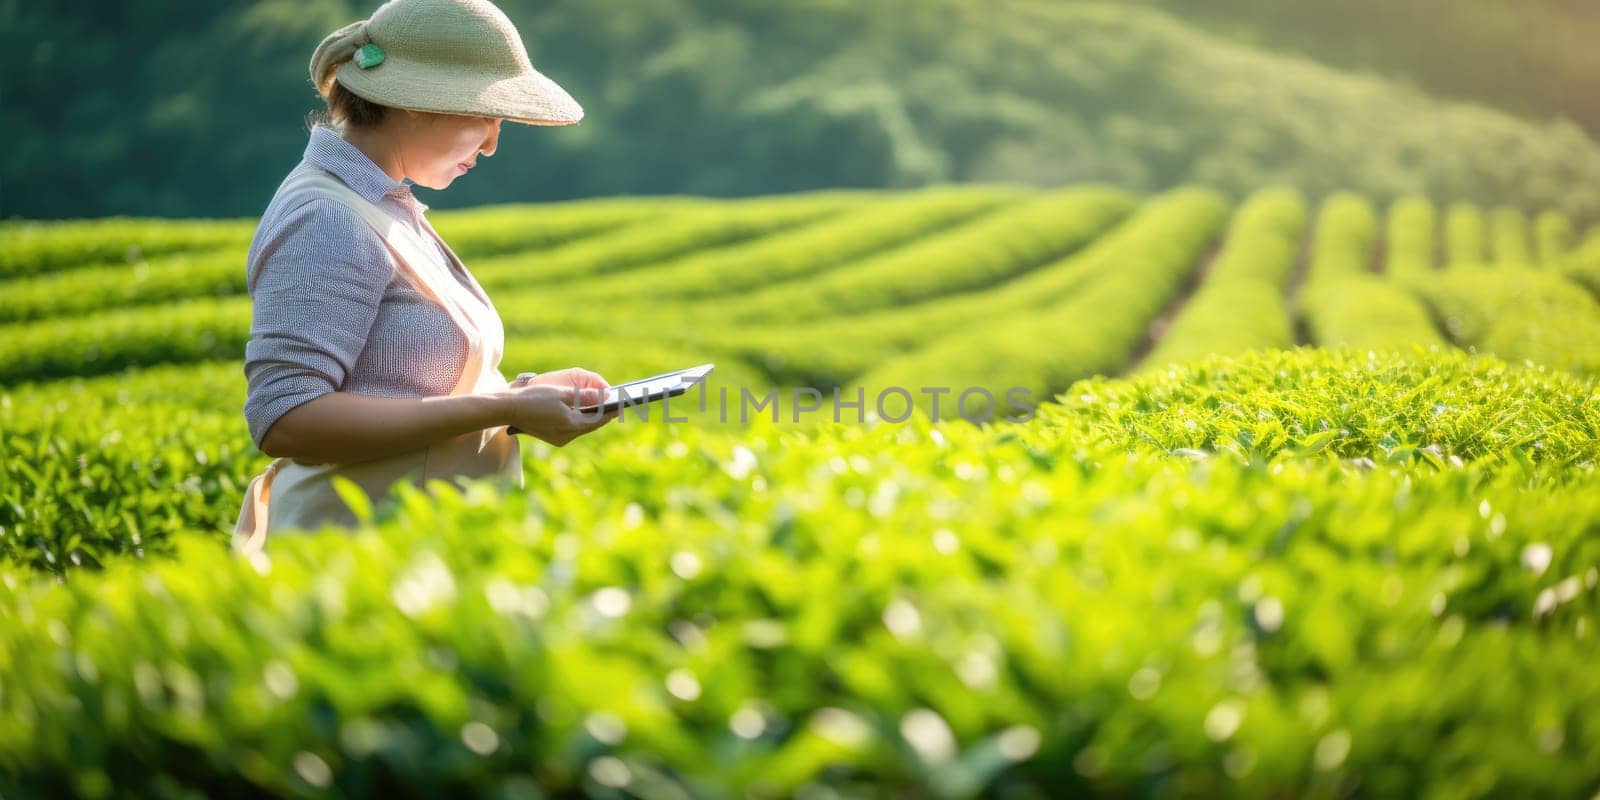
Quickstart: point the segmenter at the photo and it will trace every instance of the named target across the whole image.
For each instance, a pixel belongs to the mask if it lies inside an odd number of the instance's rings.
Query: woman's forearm
[[[412,398],[393,398],[334,391],[293,408],[274,423],[263,437],[262,450],[273,457],[286,456],[315,463],[344,463],[384,457],[425,447],[452,437],[506,423],[505,395],[494,393],[471,394]]]

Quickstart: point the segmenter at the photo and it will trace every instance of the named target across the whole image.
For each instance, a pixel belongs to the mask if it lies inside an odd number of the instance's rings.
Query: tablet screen
[[[713,368],[713,364],[704,364],[693,367],[661,374],[608,387],[601,407],[608,412],[627,406],[633,406],[683,394],[702,380]],[[578,411],[592,412],[597,406],[579,406]]]

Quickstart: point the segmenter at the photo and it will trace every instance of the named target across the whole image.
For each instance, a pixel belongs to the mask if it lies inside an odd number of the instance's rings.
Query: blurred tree
[[[1600,146],[1571,122],[1532,123],[1477,109],[1437,103],[1399,83],[1343,73],[1265,50],[1296,45],[1323,22],[1339,59],[1366,65],[1366,46],[1390,48],[1406,30],[1419,53],[1455,53],[1445,63],[1482,98],[1502,91],[1534,96],[1585,72],[1573,37],[1598,25],[1594,13],[1558,0],[1538,0],[1514,23],[1524,38],[1514,44],[1495,26],[1517,15],[1471,0],[1471,18],[1438,21],[1443,37],[1428,36],[1436,0],[1349,0],[1370,14],[1343,17],[1300,1],[1220,0],[1205,11],[1171,0],[1147,0],[1266,44],[1253,50],[1200,31],[1175,17],[1123,4],[1020,0],[977,4],[951,0],[500,0],[523,34],[535,65],[570,90],[587,109],[583,124],[560,129],[509,125],[492,167],[424,200],[441,207],[628,193],[686,192],[730,196],[831,186],[896,187],[951,180],[1108,181],[1143,190],[1199,179],[1239,193],[1265,182],[1292,181],[1313,193],[1342,187],[1374,193],[1448,192],[1447,198],[1561,208],[1579,217],[1600,211]],[[8,144],[0,153],[0,216],[256,216],[303,150],[306,113],[322,106],[305,71],[312,49],[328,31],[373,11],[377,0],[160,0],[31,2],[0,0],[0,118]],[[1493,66],[1508,61],[1556,65],[1537,80]]]

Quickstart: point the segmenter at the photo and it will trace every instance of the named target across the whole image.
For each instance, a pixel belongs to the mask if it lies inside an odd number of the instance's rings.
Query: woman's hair
[[[376,126],[382,119],[389,107],[362,98],[335,80],[325,99],[327,107],[325,111],[313,111],[308,116],[308,124],[322,123],[341,128],[368,128]]]
[[[326,111],[314,111],[307,115],[308,127],[319,122],[339,127],[366,128],[376,126],[383,118],[389,107],[362,98],[337,81],[335,75],[338,68],[351,59],[357,49],[370,41],[366,31],[367,21],[362,20],[343,27],[324,38],[313,53],[310,72],[318,92],[326,102]]]

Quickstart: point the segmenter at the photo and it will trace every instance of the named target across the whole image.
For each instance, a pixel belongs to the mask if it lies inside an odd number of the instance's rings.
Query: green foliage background
[[[1431,13],[1438,0],[1412,0],[1335,14],[1304,2],[1184,4],[1151,0],[1183,18],[1131,5],[1022,0],[977,4],[946,0],[656,0],[503,0],[538,65],[586,104],[587,121],[566,130],[510,126],[491,167],[426,200],[439,207],[633,193],[685,193],[736,196],[824,187],[909,187],[944,181],[1023,181],[1049,185],[1095,179],[1142,191],[1198,181],[1238,195],[1271,182],[1290,182],[1316,195],[1347,188],[1384,200],[1405,193],[1560,210],[1585,218],[1600,211],[1600,147],[1571,118],[1591,125],[1593,13],[1547,0],[1507,10],[1485,1]],[[327,31],[371,12],[376,3],[335,0],[131,0],[125,3],[0,1],[0,120],[9,136],[0,160],[0,217],[258,215],[304,146],[304,114],[321,106],[305,74],[310,52]],[[1435,99],[1410,84],[1482,105],[1470,107]],[[1287,49],[1326,59],[1340,69],[1277,53]],[[1508,14],[1518,19],[1515,36],[1496,34]],[[1520,118],[1480,106],[1512,108]]]

